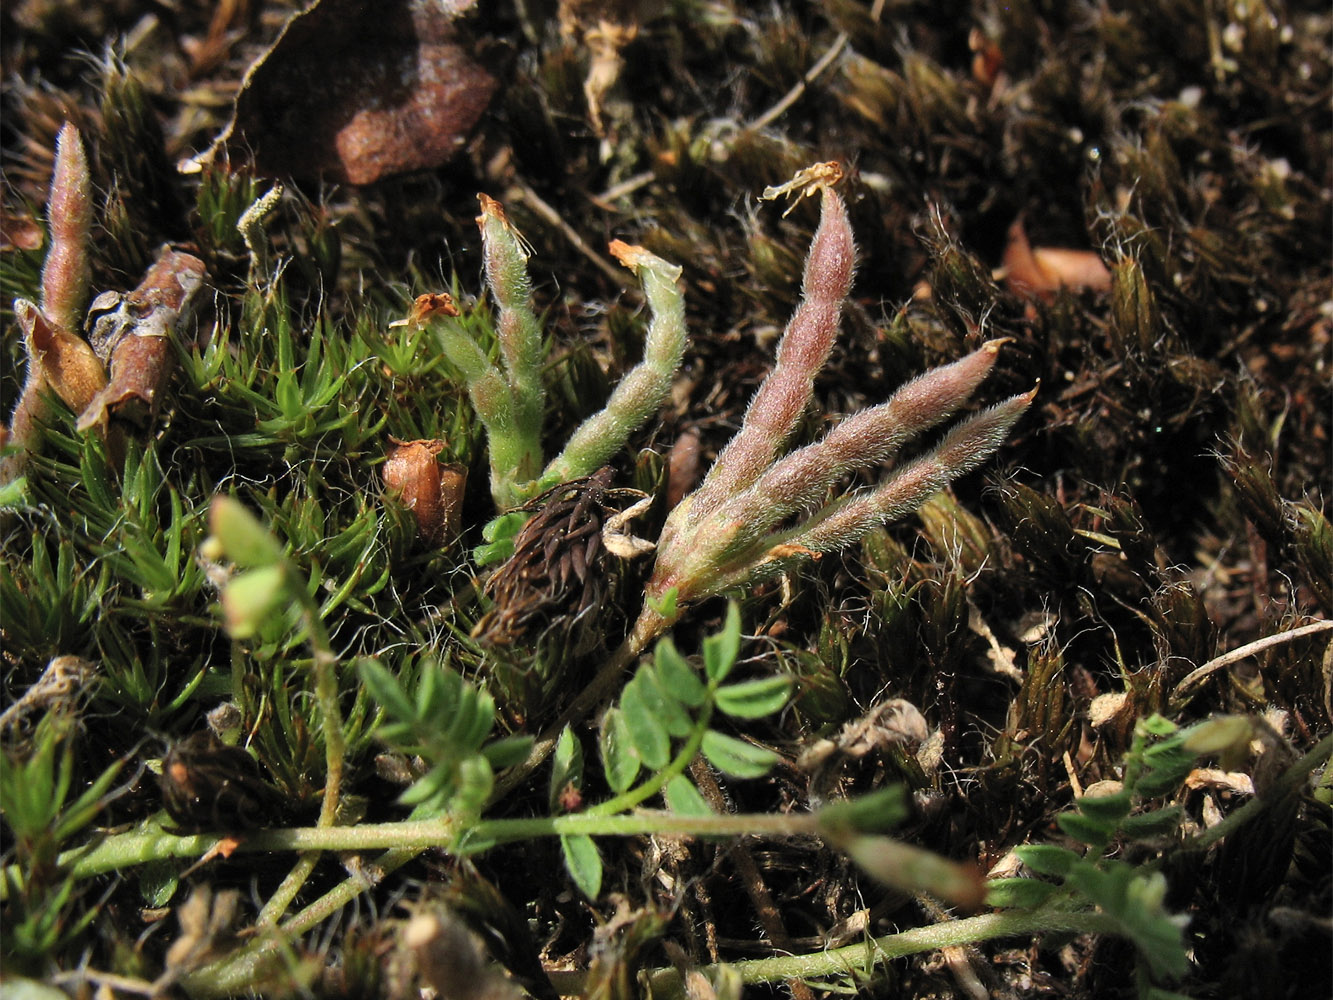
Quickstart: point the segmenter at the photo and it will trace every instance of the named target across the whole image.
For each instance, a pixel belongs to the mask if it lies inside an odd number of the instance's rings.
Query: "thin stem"
[[[320,857],[320,852],[312,851],[301,855],[286,876],[261,909],[256,919],[256,926],[260,928],[275,927],[313,871]]]
[[[702,713],[689,737],[669,764],[640,785],[593,807],[585,811],[584,815],[611,815],[630,809],[658,793],[671,779],[684,772],[698,754],[712,714],[711,702]]]
[[[849,36],[845,33],[839,33],[830,47],[795,85],[774,105],[746,126],[747,130],[757,131],[766,127],[778,118],[796,102],[813,82],[828,69],[849,42]]]
[[[1333,733],[1322,739],[1313,749],[1283,773],[1265,794],[1256,796],[1215,825],[1196,837],[1189,846],[1199,849],[1205,849],[1232,833],[1276,801],[1298,788],[1317,767],[1328,762],[1330,754],[1333,750]]]
[[[234,844],[234,853],[313,852],[325,851],[354,852],[381,849],[425,850],[435,848],[461,856],[502,844],[543,836],[582,834],[593,836],[688,835],[715,836],[812,834],[821,829],[815,814],[775,814],[692,816],[652,811],[640,812],[608,816],[586,812],[554,817],[529,817],[480,820],[461,832],[449,818],[350,826],[287,828],[254,832]],[[119,834],[92,846],[63,852],[57,860],[73,879],[81,879],[169,858],[199,858],[224,840],[216,835],[177,836],[159,832]],[[6,898],[9,884],[22,877],[17,865],[6,867],[0,887],[0,901]]]
[[[524,781],[552,752],[563,729],[582,720],[606,697],[627,668],[642,651],[671,624],[650,608],[645,607],[631,632],[593,679],[556,720],[534,743],[526,759],[500,776],[488,801],[493,803],[501,799]]]
[[[1212,659],[1192,671],[1179,682],[1171,694],[1173,699],[1180,700],[1213,672],[1268,649],[1306,636],[1333,629],[1333,621],[1325,619],[1258,639]]]
[[[1115,921],[1101,913],[1044,909],[985,914],[892,934],[835,949],[807,954],[727,963],[728,968],[738,973],[745,984],[761,984],[796,978],[812,979],[866,971],[895,958],[1003,937],[1027,936],[1036,933],[1112,934],[1118,929]],[[663,968],[648,974],[652,995],[663,1000],[682,1000],[686,995],[677,969]],[[584,981],[582,974],[552,974],[552,982],[563,996],[581,994]],[[705,975],[718,971],[716,966],[706,966],[701,970]]]
[[[571,245],[594,267],[610,280],[614,286],[622,287],[633,295],[637,290],[626,280],[624,272],[614,267],[588,245],[574,228],[549,204],[545,201],[530,187],[521,180],[517,180],[517,185],[522,194],[522,200],[533,212],[558,230]],[[654,175],[650,173],[645,176],[649,179]]]
[[[293,590],[298,594],[313,655],[314,684],[316,699],[321,711],[326,751],[326,773],[324,794],[317,823],[319,829],[336,826],[346,746],[342,723],[336,669],[339,660],[332,649],[331,640],[322,622],[318,607],[303,586],[294,583]],[[315,851],[303,854],[261,910],[256,922],[262,927],[275,925],[290,905],[318,863],[319,853]]]
[[[294,935],[304,933],[335,914],[359,895],[374,886],[384,877],[421,854],[422,848],[395,848],[386,852],[372,865],[354,874],[282,924],[279,932],[253,941],[224,958],[184,977],[182,982],[190,996],[198,997],[230,996],[242,991],[257,979],[260,964],[268,959]]]

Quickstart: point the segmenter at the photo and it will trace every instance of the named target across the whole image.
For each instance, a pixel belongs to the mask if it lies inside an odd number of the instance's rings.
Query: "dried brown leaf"
[[[236,100],[234,117],[209,151],[253,155],[256,169],[265,174],[368,184],[388,176],[438,167],[452,158],[485,111],[500,82],[458,32],[455,21],[475,4],[473,0],[426,4],[397,2],[366,4],[350,0],[321,0],[291,19],[273,46],[250,67]]]

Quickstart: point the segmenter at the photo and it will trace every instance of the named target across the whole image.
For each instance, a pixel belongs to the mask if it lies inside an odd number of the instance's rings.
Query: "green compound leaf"
[[[676,649],[670,637],[661,640],[657,643],[655,654],[656,675],[669,695],[688,706],[697,708],[704,704],[708,696],[707,688],[695,671]]]
[[[1189,961],[1183,938],[1183,928],[1187,918],[1168,913],[1163,906],[1167,885],[1161,872],[1141,873],[1128,864],[1111,861],[1100,867],[1082,863],[1070,872],[1068,882],[1096,904],[1119,925],[1120,934],[1133,942],[1155,977],[1181,978],[1188,971]]]
[[[739,778],[755,778],[764,776],[778,760],[778,755],[764,748],[758,747],[710,729],[702,738],[701,750],[712,764],[725,774]]]
[[[561,845],[566,867],[579,890],[591,901],[595,901],[600,893],[603,871],[603,865],[597,848],[591,837],[581,834],[560,836]]]
[[[655,665],[649,664],[640,668],[639,675],[643,689],[641,693],[654,711],[658,713],[669,734],[676,738],[684,738],[694,730],[694,722],[684,705],[668,691]]]
[[[715,703],[722,712],[738,718],[760,718],[781,710],[788,703],[793,679],[782,676],[775,676],[719,687],[715,693]]]
[[[640,763],[638,756],[632,750],[633,744],[625,717],[619,708],[613,707],[606,712],[602,725],[599,743],[605,777],[612,791],[619,794],[627,790],[638,774]]]
[[[703,640],[702,647],[706,675],[715,683],[723,681],[734,665],[739,652],[741,635],[739,608],[735,601],[731,601],[728,605],[727,615],[722,631]]]
[[[689,816],[712,816],[713,811],[695,785],[683,775],[677,775],[668,781],[663,791],[668,808],[674,813]]]
[[[645,685],[643,675],[637,675],[626,685],[620,704],[630,739],[644,765],[651,770],[655,771],[664,767],[670,758],[670,737],[662,720],[645,696]]]

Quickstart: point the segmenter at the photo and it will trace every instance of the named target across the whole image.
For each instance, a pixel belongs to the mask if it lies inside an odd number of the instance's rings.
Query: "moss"
[[[1329,732],[1325,632],[1280,643],[1178,690],[1184,677],[1225,651],[1332,616],[1333,534],[1328,527],[1333,140],[1326,113],[1329,14],[1294,4],[1129,3],[1076,12],[1038,3],[887,4],[822,4],[672,3],[640,23],[599,134],[583,89],[590,59],[576,35],[487,13],[473,27],[500,40],[509,81],[476,135],[441,169],[364,188],[291,187],[250,250],[235,225],[271,184],[236,162],[181,175],[174,164],[212,140],[244,68],[274,36],[291,4],[265,4],[213,36],[201,10],[148,20],[148,5],[17,4],[2,13],[4,220],[41,220],[55,134],[67,117],[87,136],[95,192],[94,291],[133,289],[164,240],[200,256],[215,290],[154,425],[115,454],[56,403],[22,495],[0,513],[4,697],[15,704],[60,654],[98,664],[71,728],[46,737],[51,763],[71,754],[72,799],[94,787],[106,820],[139,825],[160,812],[154,777],[132,773],[230,702],[265,779],[308,813],[321,801],[327,764],[306,628],[296,610],[242,642],[225,636],[217,600],[223,568],[198,558],[213,495],[234,495],[274,532],[338,653],[337,704],[348,736],[344,796],[367,823],[402,818],[371,731],[381,715],[353,661],[373,655],[410,692],[437,659],[510,701],[500,727],[525,725],[526,687],[560,703],[572,671],[530,676],[524,655],[497,674],[471,632],[490,608],[469,553],[491,515],[485,434],[434,331],[390,328],[420,293],[450,291],[483,352],[499,356],[483,286],[475,192],[496,192],[532,244],[533,299],[548,333],[546,443],[557,448],[639,356],[648,314],[539,212],[533,191],[595,250],[619,237],[682,265],[691,342],[670,400],[612,461],[612,486],[658,489],[669,445],[690,431],[703,469],[735,432],[799,291],[801,250],[818,224],[815,206],[757,211],[754,197],[811,162],[839,158],[855,172],[843,189],[861,261],[838,343],[796,434],[801,441],[992,337],[1011,337],[977,404],[1040,387],[1029,416],[990,468],[967,476],[921,515],[742,596],[749,671],[782,670],[797,678],[794,710],[745,732],[789,754],[839,732],[887,696],[910,701],[930,726],[929,747],[882,746],[841,775],[852,792],[905,779],[917,803],[903,836],[988,868],[1016,845],[1049,837],[1081,788],[1122,777],[1137,721],[1161,711],[1182,728],[1217,711],[1269,716],[1271,752],[1236,764],[1253,779]],[[475,859],[480,875],[419,857],[384,878],[359,919],[293,938],[291,969],[323,991],[301,959],[340,962],[345,982],[385,983],[383,914],[423,882],[448,884],[506,966],[531,973],[537,950],[583,958],[604,947],[609,988],[624,989],[626,963],[669,964],[657,940],[677,943],[691,962],[754,957],[760,922],[724,847],[702,839],[671,848],[635,838],[601,842],[608,897],[579,905],[552,844],[509,846]],[[1199,995],[1240,993],[1298,963],[1329,903],[1321,812],[1301,792],[1224,850],[1162,864],[1198,958],[1178,988]],[[79,965],[153,978],[167,966],[167,933],[134,950],[144,907],[183,904],[185,863],[165,862],[171,875],[76,885],[46,865],[6,913],[5,969],[44,977]],[[917,904],[866,881],[836,853],[799,838],[751,843],[753,869],[802,952],[864,909],[868,932],[935,921]],[[428,546],[379,476],[390,438],[445,440],[437,460],[470,468],[460,539]],[[1076,998],[1133,990],[1116,953],[986,945],[972,970],[996,996],[1030,981]],[[1021,216],[1032,246],[1093,250],[1111,272],[1111,289],[1025,297],[998,273],[1010,225]],[[8,407],[24,377],[13,299],[38,297],[44,248],[0,250],[0,393]],[[276,891],[291,865],[250,855],[215,860],[191,879],[242,891],[241,922]],[[763,782],[721,781],[723,800],[757,812],[804,811],[811,780],[794,766]],[[964,991],[922,958],[903,958],[855,980],[932,996]],[[640,594],[619,582],[578,622],[613,647]],[[1207,785],[1166,795],[1191,825],[1238,809],[1245,795]],[[678,625],[675,643],[687,652],[717,630],[721,602],[707,601]],[[509,791],[501,812],[544,815],[548,789],[538,780]],[[343,879],[336,863],[320,863],[297,906]],[[1136,865],[1162,845],[1145,834],[1125,854]],[[836,484],[854,490],[884,478],[871,468]],[[191,46],[209,37],[218,58],[191,64]],[[13,852],[19,829],[7,814],[0,844]],[[800,92],[779,116],[763,116],[794,87]],[[95,784],[122,757],[115,788]],[[973,62],[992,45],[998,71]]]

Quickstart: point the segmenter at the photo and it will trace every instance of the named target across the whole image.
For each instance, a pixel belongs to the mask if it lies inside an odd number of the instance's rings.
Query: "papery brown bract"
[[[382,471],[385,487],[398,494],[400,500],[413,514],[417,522],[419,537],[434,545],[452,538],[459,532],[462,503],[467,477],[467,467],[456,464],[441,464],[437,457],[446,445],[445,441],[436,439],[401,442],[391,438],[392,445]]]
[[[181,831],[237,832],[276,824],[283,816],[282,800],[276,790],[263,779],[257,761],[243,749],[225,744],[209,730],[202,730],[170,746],[163,758],[159,782],[164,808]]]

